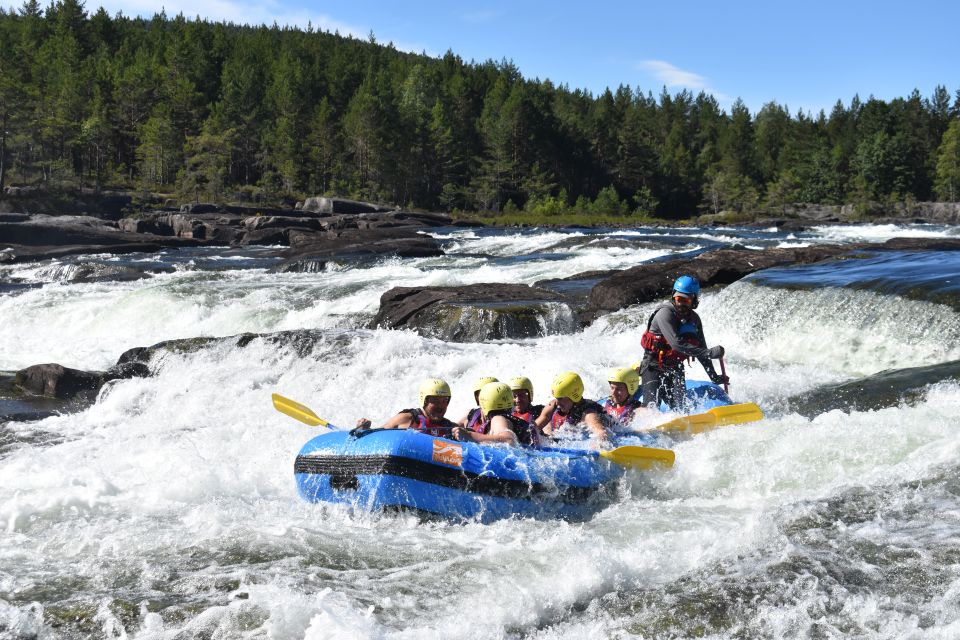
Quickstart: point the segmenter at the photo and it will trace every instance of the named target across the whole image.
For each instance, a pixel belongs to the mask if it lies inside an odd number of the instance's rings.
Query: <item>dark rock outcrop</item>
[[[960,240],[945,238],[896,238],[883,243],[858,243],[839,245],[816,245],[799,248],[779,248],[759,250],[741,249],[729,249],[705,252],[698,255],[645,263],[613,274],[597,283],[590,292],[587,308],[582,317],[588,322],[603,314],[635,304],[661,299],[668,295],[676,278],[685,274],[697,277],[702,286],[726,285],[754,272],[769,268],[797,264],[810,264],[858,250],[960,250]]]
[[[10,421],[30,421],[39,420],[61,412],[69,411],[72,403],[68,401],[25,393],[15,385],[15,372],[0,372],[0,424]],[[6,449],[15,445],[23,437],[13,433],[4,433],[0,425],[0,459]]]
[[[66,367],[51,363],[30,366],[15,373],[15,385],[25,392],[41,396],[67,400],[92,400],[103,385],[110,380],[145,376],[149,374],[149,370],[141,364],[134,363],[116,366],[106,371],[85,371]]]
[[[598,282],[590,292],[586,316],[589,321],[604,313],[613,311],[635,304],[661,299],[668,295],[676,278],[683,274],[695,276],[704,287],[732,283],[753,272],[772,267],[790,264],[817,262],[850,251],[850,245],[821,245],[801,248],[754,250],[721,250],[704,253],[691,258],[683,258],[642,264],[619,272]]]
[[[910,402],[923,395],[924,388],[929,385],[948,380],[960,380],[960,361],[952,361],[929,366],[883,371],[868,377],[832,385],[827,385],[793,397],[787,401],[787,410],[811,417],[835,409],[847,411],[869,411],[897,405],[902,402]]]
[[[370,326],[389,328],[410,328],[425,336],[460,342],[525,338],[574,330],[576,325],[572,311],[564,298],[552,291],[522,285],[493,283],[450,287],[436,287],[422,288],[396,287],[381,295],[380,309]]]
[[[384,212],[398,209],[392,206],[345,199],[318,196],[307,198],[301,207],[301,211],[325,214],[354,214]]]
[[[30,262],[76,255],[107,253],[116,255],[141,252],[152,253],[172,245],[165,243],[134,243],[111,245],[78,245],[56,246],[31,246],[9,245],[5,248],[0,248],[0,264]],[[194,246],[193,244],[187,245],[180,244],[175,246]]]
[[[277,267],[277,271],[316,271],[323,268],[319,266],[331,260],[338,260],[390,256],[405,257],[430,257],[444,255],[437,240],[409,229],[345,229],[322,232],[290,231],[289,236],[291,248],[282,253],[288,260]]]
[[[58,282],[86,283],[112,281],[127,282],[143,279],[155,273],[169,273],[174,271],[174,267],[165,267],[144,269],[116,264],[96,262],[82,262],[74,264],[52,264],[42,269],[38,272],[42,278]]]
[[[23,262],[83,253],[127,253],[137,251],[155,251],[163,247],[196,246],[196,241],[172,237],[164,237],[148,233],[128,233],[121,230],[116,223],[85,216],[62,216],[32,215],[25,218],[17,218],[13,221],[0,221],[0,262]]]

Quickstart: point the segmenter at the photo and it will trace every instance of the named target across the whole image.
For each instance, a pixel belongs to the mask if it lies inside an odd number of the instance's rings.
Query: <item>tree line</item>
[[[941,85],[925,98],[916,90],[905,98],[838,101],[828,113],[795,113],[772,101],[753,114],[739,99],[726,111],[711,94],[661,91],[658,95],[625,86],[597,95],[548,80],[525,79],[510,61],[465,62],[451,51],[438,58],[398,51],[393,46],[307,28],[248,26],[156,14],[152,19],[111,16],[102,8],[89,16],[80,0],[59,0],[42,9],[37,0],[28,0],[18,9],[0,10],[0,185],[40,185],[53,189],[121,187],[178,194],[185,199],[217,200],[238,195],[296,199],[305,194],[333,194],[434,210],[500,211],[521,209],[546,213],[575,209],[676,218],[705,212],[769,210],[795,202],[824,203],[960,200],[960,89],[953,96]]]

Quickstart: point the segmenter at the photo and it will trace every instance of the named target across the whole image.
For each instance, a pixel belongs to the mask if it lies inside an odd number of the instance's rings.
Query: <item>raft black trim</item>
[[[330,475],[332,487],[356,488],[355,477],[362,475],[388,475],[420,481],[444,487],[480,494],[504,498],[544,499],[559,500],[568,503],[583,503],[604,488],[602,486],[590,487],[580,487],[567,485],[553,486],[491,476],[483,476],[457,468],[444,466],[400,456],[379,455],[357,456],[297,456],[294,467],[295,474]]]

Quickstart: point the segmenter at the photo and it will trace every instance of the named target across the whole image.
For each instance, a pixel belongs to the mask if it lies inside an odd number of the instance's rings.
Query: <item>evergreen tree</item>
[[[937,152],[936,173],[936,191],[939,197],[945,201],[954,202],[960,201],[960,119],[955,118],[950,123],[943,137]]]

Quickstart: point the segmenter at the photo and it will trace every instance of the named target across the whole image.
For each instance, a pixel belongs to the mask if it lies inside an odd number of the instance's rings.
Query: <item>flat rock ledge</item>
[[[684,274],[695,276],[704,287],[730,284],[756,271],[795,264],[810,264],[852,252],[866,250],[902,250],[909,251],[932,250],[960,250],[960,239],[895,238],[882,243],[858,243],[839,245],[817,245],[799,248],[782,248],[758,250],[744,249],[726,249],[706,252],[695,256],[647,263],[617,272],[601,280],[591,289],[582,319],[588,323],[600,316],[632,305],[663,299],[670,293],[675,279]]]
[[[162,210],[149,211],[116,220],[109,220],[92,216],[0,213],[0,263],[27,262],[87,253],[121,254],[135,252],[154,252],[162,249],[201,246],[221,246],[272,245],[300,247],[300,253],[306,251],[305,245],[316,245],[317,253],[329,255],[388,255],[410,256],[441,255],[438,243],[429,237],[416,234],[419,230],[447,226],[465,226],[442,214],[362,207],[358,203],[336,200],[333,206],[294,210],[196,204],[183,207],[180,211]],[[347,245],[343,251],[336,251],[337,243]],[[392,237],[395,246],[388,246]]]
[[[525,285],[496,283],[479,283],[470,285],[445,287],[394,287],[381,296],[379,312],[371,323],[372,328],[412,329],[421,335],[456,342],[477,342],[506,339],[522,339],[575,330],[578,324],[567,300],[557,292]]]

